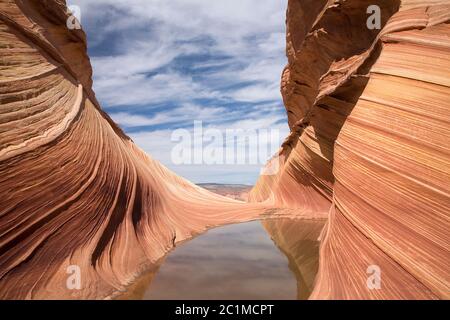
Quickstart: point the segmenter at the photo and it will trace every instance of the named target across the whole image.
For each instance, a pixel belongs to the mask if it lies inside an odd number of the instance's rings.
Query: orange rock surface
[[[264,217],[275,214],[328,220],[321,234],[319,271],[315,281],[311,282],[314,259],[286,241],[283,232],[294,233],[288,226],[266,225],[273,237],[278,239],[293,264],[304,259],[309,265],[298,265],[298,280],[304,272],[311,299],[450,299],[450,182],[450,107],[450,7],[445,0],[347,0],[290,0],[287,13],[287,45],[288,65],[282,73],[281,87],[291,132],[272,162],[280,162],[278,174],[262,176],[249,195],[249,204],[209,192],[177,176],[139,149],[101,109],[92,89],[92,71],[86,51],[86,38],[82,30],[69,30],[66,25],[67,15],[65,0],[0,0],[0,299],[70,298],[94,299],[114,297],[177,243],[213,226]],[[66,285],[67,266],[80,266],[83,284],[80,290],[69,290]],[[378,5],[381,10],[382,29],[369,30],[366,26],[368,5]],[[368,289],[367,268],[372,265],[380,266],[381,289]],[[301,231],[296,241],[307,240],[319,233],[315,226],[313,232]]]
[[[450,297],[450,125],[450,5],[445,1],[301,1],[290,0],[287,14],[287,45],[288,65],[282,74],[282,92],[292,132],[278,154],[284,165],[276,177],[261,177],[249,197],[254,201],[272,199],[278,204],[314,212],[320,211],[329,218],[322,235],[319,271],[311,299],[433,299]],[[382,29],[369,30],[366,26],[366,8],[374,3],[381,8]],[[368,266],[380,266],[381,289],[369,289],[366,283]]]
[[[67,13],[64,1],[25,1],[1,0],[0,5],[0,173],[0,299],[78,298],[92,299],[108,297],[123,289],[141,272],[161,257],[178,242],[204,231],[211,226],[253,219],[266,212],[266,206],[259,204],[249,205],[212,193],[180,178],[142,152],[108,117],[100,108],[91,87],[91,68],[86,51],[85,34],[80,30],[69,30],[66,26]],[[81,267],[81,290],[68,290],[66,283],[68,277],[67,268],[72,265]]]

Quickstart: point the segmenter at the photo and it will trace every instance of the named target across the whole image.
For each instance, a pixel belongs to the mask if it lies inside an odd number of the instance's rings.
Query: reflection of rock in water
[[[117,296],[113,297],[116,300],[142,300],[144,297],[146,291],[150,286],[160,267],[163,262],[163,258],[161,260],[146,272],[135,280],[134,279],[133,283],[126,287],[126,291],[120,294],[117,294]]]
[[[168,255],[153,279],[148,280],[148,291],[143,295],[144,300],[157,300],[174,299],[191,300],[204,299],[237,300],[241,299],[260,300],[297,299],[297,282],[294,274],[290,271],[287,258],[276,246],[259,221],[249,222],[250,223],[235,224],[211,230],[204,234],[179,246]]]
[[[315,277],[318,271],[319,255],[319,237],[326,220],[304,220],[282,219],[276,220],[270,220],[262,221],[262,225],[270,235],[273,240],[279,248],[289,259],[289,267],[294,273],[297,279],[297,285],[298,299],[307,299],[312,291]]]

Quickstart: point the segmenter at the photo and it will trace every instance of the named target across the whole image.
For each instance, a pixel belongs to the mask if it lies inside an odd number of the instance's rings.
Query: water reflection
[[[300,220],[279,219],[275,220],[267,220],[262,222],[264,227],[280,250],[288,257],[289,263],[289,267],[296,277],[297,283],[297,299],[307,299],[312,291],[315,277],[318,271],[319,259],[319,243],[318,239],[326,221],[324,220]]]
[[[169,255],[157,274],[149,289],[144,295],[144,299],[295,299],[296,295],[295,276],[289,271],[287,258],[276,248],[259,221],[249,223],[237,224],[214,229],[180,246]]]
[[[128,288],[127,293],[118,299],[276,299],[306,299],[310,294],[318,267],[319,236],[325,221],[308,220],[276,219],[231,225],[214,229],[178,247],[156,266]]]

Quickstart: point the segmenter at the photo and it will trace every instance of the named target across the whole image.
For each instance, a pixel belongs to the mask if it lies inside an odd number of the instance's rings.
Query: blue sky
[[[224,130],[229,128],[252,129],[280,129],[280,142],[288,133],[286,116],[279,91],[281,72],[286,63],[285,50],[285,13],[287,0],[86,0],[69,0],[67,3],[81,7],[81,23],[88,36],[89,52],[94,71],[94,89],[102,106],[139,146],[152,156],[174,171],[194,182],[239,183],[254,184],[259,174],[260,167],[253,165],[173,165],[170,154],[175,142],[170,142],[173,130],[181,128],[192,130],[194,120],[202,120],[204,127]]]

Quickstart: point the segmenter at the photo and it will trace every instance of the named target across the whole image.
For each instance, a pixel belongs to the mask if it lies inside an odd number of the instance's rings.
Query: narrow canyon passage
[[[449,266],[450,258],[450,148],[450,109],[448,105],[450,94],[450,6],[447,1],[425,0],[288,1],[286,42],[288,62],[281,79],[281,90],[288,117],[290,133],[266,168],[276,164],[280,166],[276,174],[262,175],[244,202],[213,193],[178,176],[140,149],[102,109],[92,88],[92,71],[83,29],[67,29],[68,11],[64,0],[0,0],[0,299],[95,299],[116,298],[123,292],[146,291],[146,286],[136,282],[141,276],[152,282],[159,260],[176,246],[214,227],[258,220],[285,256],[296,281],[296,297],[304,299],[448,299],[450,290]],[[380,28],[367,28],[367,7],[377,5],[381,15]],[[382,286],[374,289],[367,285],[368,271],[375,266],[382,271]],[[68,269],[80,271],[81,280],[75,291],[68,284]],[[284,219],[275,221],[267,218],[295,218],[295,223]]]

